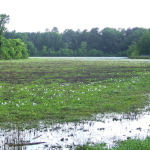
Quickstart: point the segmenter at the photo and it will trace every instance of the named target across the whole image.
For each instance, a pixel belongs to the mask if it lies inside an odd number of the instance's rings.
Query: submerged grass
[[[150,93],[150,61],[130,60],[126,59],[122,60],[72,60],[48,58],[40,59],[32,58],[24,60],[0,61],[0,123],[9,122],[13,122],[13,123],[45,120],[61,122],[62,121],[73,121],[87,118],[93,114],[109,112],[118,112],[116,113],[137,111],[137,108],[143,108],[148,102],[147,93]]]

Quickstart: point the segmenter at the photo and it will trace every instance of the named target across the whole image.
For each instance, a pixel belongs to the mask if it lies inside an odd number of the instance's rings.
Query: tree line
[[[89,56],[133,56],[146,55],[150,55],[150,29],[140,28],[138,27],[125,29],[121,28],[117,29],[108,27],[103,29],[104,30],[99,30],[99,28],[93,28],[89,31],[85,29],[86,30],[80,31],[81,30],[74,31],[71,29],[67,29],[63,31],[65,32],[59,33],[58,27],[54,27],[51,31],[47,28],[44,32],[15,32],[17,31],[8,32],[5,26],[10,20],[9,15],[4,14],[0,14],[0,59],[13,59],[28,58],[28,56],[45,56],[49,57],[56,56],[82,56],[80,57]]]
[[[145,55],[149,55],[150,53],[150,30],[148,29],[135,27],[135,28],[122,29],[122,28],[118,29],[110,28],[107,27],[100,31],[99,28],[93,28],[89,31],[85,29],[86,30],[80,31],[81,30],[74,31],[71,29],[66,29],[63,33],[59,33],[58,28],[54,27],[51,31],[48,29],[45,30],[45,32],[23,32],[25,33],[13,31],[11,32],[5,32],[5,38],[10,39],[14,39],[18,38],[22,40],[27,45],[29,56],[128,56]]]

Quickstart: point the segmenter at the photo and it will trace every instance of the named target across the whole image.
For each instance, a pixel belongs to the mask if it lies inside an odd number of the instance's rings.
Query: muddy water
[[[74,123],[54,124],[50,126],[44,125],[41,121],[40,128],[21,131],[15,130],[0,130],[0,149],[11,150],[15,150],[22,149],[31,150],[44,149],[46,150],[54,148],[55,149],[75,149],[76,145],[82,145],[90,142],[90,143],[94,144],[99,143],[107,143],[108,148],[116,146],[118,140],[126,140],[130,138],[138,138],[143,139],[150,135],[150,112],[144,111],[140,114],[133,113],[127,114],[114,114],[114,113],[102,115],[103,114],[96,115],[89,121],[82,121],[78,123]],[[7,144],[10,143],[19,143],[24,143],[25,141],[28,143],[33,143],[33,145],[28,145],[17,147],[12,147]],[[46,142],[40,144],[37,142]]]

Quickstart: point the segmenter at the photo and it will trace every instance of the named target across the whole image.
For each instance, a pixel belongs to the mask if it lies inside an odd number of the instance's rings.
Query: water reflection
[[[124,59],[128,59],[128,57],[28,57],[31,58],[35,58],[48,59],[59,59],[72,60],[117,60],[120,59],[118,60]]]
[[[67,123],[61,124],[45,125],[41,122],[40,124],[40,128],[21,131],[17,130],[19,129],[8,131],[10,130],[0,130],[0,149],[4,150],[13,150],[24,149],[28,150],[47,149],[55,148],[70,149],[74,149],[78,145],[82,145],[90,142],[90,143],[94,144],[99,143],[107,143],[108,148],[115,146],[118,140],[126,140],[130,138],[138,138],[143,139],[150,135],[150,123],[149,119],[150,113],[145,111],[140,114],[133,113],[129,114],[116,114],[112,113],[103,115],[101,114],[93,116],[93,121],[82,121],[78,123]],[[18,144],[25,143],[26,141],[27,145],[21,146],[14,146],[13,144]],[[45,143],[39,143],[43,141]],[[32,143],[34,145],[29,145]]]

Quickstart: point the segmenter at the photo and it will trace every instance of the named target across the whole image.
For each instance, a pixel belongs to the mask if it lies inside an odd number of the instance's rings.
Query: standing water
[[[0,149],[4,150],[15,150],[22,149],[31,150],[46,149],[46,150],[54,148],[55,149],[74,149],[78,145],[83,145],[87,143],[95,144],[106,143],[108,148],[115,146],[119,140],[126,140],[130,138],[135,139],[139,138],[140,139],[144,139],[148,136],[150,136],[150,120],[149,122],[150,112],[145,110],[150,108],[146,107],[140,114],[135,113],[125,114],[114,114],[116,113],[94,115],[92,121],[82,121],[77,123],[71,122],[73,123],[65,123],[61,124],[45,125],[41,122],[39,124],[39,128],[37,129],[33,128],[29,130],[17,131],[19,130],[4,130],[0,129]]]

